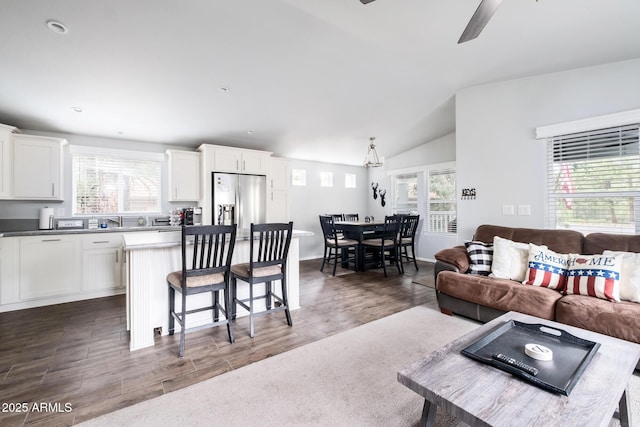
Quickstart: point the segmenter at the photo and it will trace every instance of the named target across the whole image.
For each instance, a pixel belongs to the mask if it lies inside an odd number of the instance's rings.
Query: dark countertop
[[[53,235],[82,234],[95,234],[121,232],[135,232],[148,231],[152,232],[169,231],[181,231],[181,226],[136,226],[134,227],[117,227],[107,228],[85,229],[64,229],[42,230],[14,231],[0,231],[0,237],[17,237],[30,236]]]

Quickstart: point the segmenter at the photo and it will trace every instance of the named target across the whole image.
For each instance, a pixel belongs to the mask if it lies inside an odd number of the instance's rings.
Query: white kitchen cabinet
[[[68,235],[44,235],[40,236],[21,237],[19,241],[18,257],[19,273],[19,295],[20,301],[59,296],[76,293],[81,290],[81,278],[82,264],[80,240],[76,236]]]
[[[63,200],[63,165],[62,146],[67,143],[64,139],[30,135],[13,135],[13,199],[40,200]]]
[[[200,185],[200,153],[196,152],[173,150],[166,150],[168,161],[168,201],[172,202],[181,201],[190,202],[199,200],[201,196]]]
[[[227,147],[213,146],[213,167],[212,171],[219,172],[225,172],[251,174],[266,175],[268,168],[268,161],[271,153],[255,150],[249,150]]]
[[[267,177],[268,181],[267,210],[267,222],[288,222],[290,219],[290,213],[289,174],[289,161],[285,159],[273,157],[269,159],[269,169]]]
[[[82,236],[82,268],[83,272],[82,291],[91,291],[123,288],[124,284],[123,275],[123,240],[122,233],[96,233],[94,234],[87,234]]]
[[[19,301],[18,273],[18,268],[17,264],[18,258],[18,238],[0,238],[0,305],[15,303]]]
[[[10,198],[12,194],[12,169],[13,171],[12,162],[12,134],[16,128],[11,126],[0,124],[0,199]]]

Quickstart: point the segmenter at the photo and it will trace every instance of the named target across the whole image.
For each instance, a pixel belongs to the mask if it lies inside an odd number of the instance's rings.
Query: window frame
[[[426,235],[447,236],[453,236],[457,235],[457,227],[455,231],[436,231],[430,230],[429,226],[431,222],[429,204],[432,203],[429,197],[430,192],[429,187],[429,177],[432,172],[443,170],[452,170],[457,178],[456,163],[457,162],[453,161],[408,168],[387,171],[387,174],[390,178],[391,184],[391,207],[393,214],[397,208],[395,204],[396,202],[396,176],[407,175],[416,173],[418,180],[418,192],[417,209],[422,220],[421,233]],[[454,198],[450,201],[455,203],[455,218],[458,214],[457,191],[457,179],[456,180],[456,187],[453,194]]]
[[[545,175],[544,220],[546,228],[559,228],[572,229],[585,234],[596,232],[605,232],[621,234],[638,234],[640,230],[640,191],[636,190],[609,192],[604,192],[593,189],[589,191],[575,192],[573,187],[574,181],[569,181],[568,187],[562,192],[557,191],[553,171],[554,163],[561,169],[566,166],[569,175],[572,169],[568,165],[574,166],[580,162],[592,161],[604,164],[610,159],[612,163],[621,159],[628,159],[639,154],[630,152],[620,138],[619,143],[621,156],[610,156],[611,146],[606,144],[607,149],[602,156],[592,156],[588,154],[591,147],[589,140],[590,136],[605,133],[613,134],[616,129],[620,131],[629,126],[635,126],[640,128],[640,109],[623,112],[540,127],[536,128],[536,138],[545,142]],[[590,199],[599,200],[604,197],[613,199],[618,198],[633,198],[633,227],[626,228],[614,225],[598,224],[595,218],[589,223],[582,225],[575,224],[564,227],[559,227],[556,204],[561,198],[566,203],[581,199]],[[576,137],[578,145],[583,139],[584,153],[580,151],[563,163],[558,161],[564,151],[559,154],[558,149],[554,149],[555,144],[562,144],[564,139]],[[640,134],[637,142],[630,142],[640,145]],[[639,173],[633,177],[640,178]],[[630,163],[635,163],[632,158]],[[560,149],[566,150],[564,146]],[[571,193],[571,197],[566,196]]]
[[[73,217],[89,217],[97,215],[121,215],[160,214],[162,210],[163,163],[165,158],[163,153],[135,151],[76,145],[71,145],[69,148],[71,156],[71,182],[72,192],[71,208]],[[147,211],[121,211],[119,206],[118,212],[82,213],[77,212],[77,178],[75,170],[76,162],[80,157],[99,157],[108,158],[117,162],[118,159],[129,161],[141,161],[157,163],[157,184],[156,203],[155,210]],[[123,188],[118,188],[119,195]]]

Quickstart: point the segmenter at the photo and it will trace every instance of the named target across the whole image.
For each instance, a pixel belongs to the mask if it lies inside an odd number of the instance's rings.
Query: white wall
[[[535,140],[535,127],[640,108],[640,59],[627,61],[468,88],[460,91],[456,96],[456,155],[458,188],[477,188],[477,199],[458,202],[458,225],[460,242],[470,238],[478,225],[487,223],[510,226],[540,228],[544,227],[545,168],[545,142]],[[526,204],[531,206],[531,216],[502,216],[503,204],[513,205]]]
[[[298,160],[290,160],[290,169],[301,169],[306,171],[306,186],[291,186],[290,201],[290,215],[296,229],[311,231],[316,234],[312,237],[304,237],[300,239],[300,259],[322,258],[324,245],[322,232],[319,221],[319,214],[358,213],[363,219],[367,214],[367,203],[366,199],[367,175],[366,169],[360,166],[353,166]],[[333,172],[333,187],[320,187],[320,172]],[[356,174],[356,188],[344,188],[344,173]]]

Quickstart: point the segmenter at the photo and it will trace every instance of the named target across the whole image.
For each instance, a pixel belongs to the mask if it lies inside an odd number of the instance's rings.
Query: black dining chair
[[[345,264],[353,261],[355,269],[358,264],[357,260],[359,249],[359,241],[350,239],[339,238],[335,226],[333,218],[329,215],[320,215],[319,217],[324,239],[324,255],[320,271],[323,271],[325,264],[333,265],[333,276],[335,276],[338,263]]]
[[[404,259],[407,262],[413,261],[416,271],[418,267],[415,254],[415,237],[418,227],[420,215],[402,215],[400,224],[398,241],[400,262],[403,273],[404,271]],[[411,248],[411,257],[408,253],[408,248]]]
[[[180,336],[179,357],[183,357],[185,349],[186,318],[188,314],[211,310],[213,319],[212,326],[227,325],[230,343],[234,342],[231,320],[230,301],[230,266],[236,238],[236,225],[182,226],[181,244],[182,269],[168,274],[167,281],[169,288],[169,335],[174,335],[176,320],[180,326]],[[212,292],[212,305],[195,309],[187,310],[187,296],[204,293]],[[181,294],[181,305],[179,310],[175,309],[176,292]],[[223,291],[224,306],[220,302],[219,291]],[[220,312],[224,313],[224,319],[220,319]]]
[[[399,256],[398,235],[400,223],[400,217],[395,216],[386,216],[382,233],[380,237],[363,240],[362,244],[366,252],[367,249],[379,257],[384,272],[384,276],[387,277],[386,261],[388,260],[395,264],[398,270],[399,274],[403,273],[399,260]],[[366,263],[362,263],[366,268]]]
[[[231,285],[233,302],[232,307],[232,318],[235,319],[238,304],[249,312],[250,330],[250,336],[254,337],[254,316],[280,311],[285,311],[287,325],[292,326],[292,321],[287,297],[286,268],[288,253],[292,235],[293,222],[283,223],[250,224],[250,237],[249,262],[231,265]],[[249,297],[242,299],[238,298],[237,289],[237,279],[249,283]],[[265,299],[266,305],[266,310],[258,313],[254,313],[254,303],[255,299]],[[272,287],[272,281],[281,281],[281,295],[274,294]],[[264,294],[255,296],[255,285],[265,283]]]
[[[359,214],[344,214],[343,217],[344,217],[344,221],[359,221]]]

